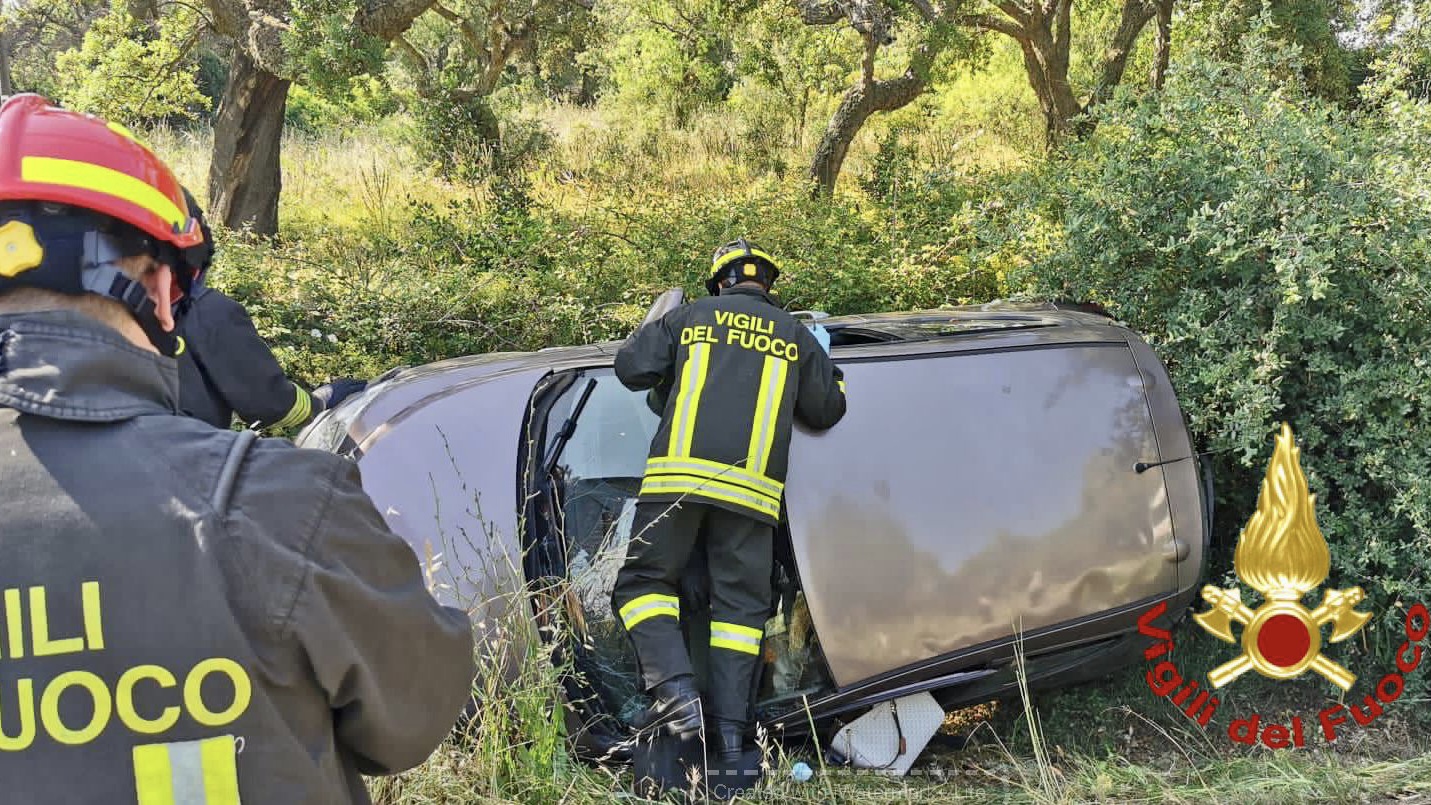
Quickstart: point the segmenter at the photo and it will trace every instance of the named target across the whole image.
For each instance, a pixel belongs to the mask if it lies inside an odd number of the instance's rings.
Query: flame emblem
[[[1321,627],[1329,623],[1333,626],[1329,642],[1345,640],[1363,627],[1371,614],[1353,609],[1365,598],[1361,587],[1324,591],[1323,602],[1310,612],[1301,603],[1303,597],[1324,582],[1330,570],[1330,552],[1315,519],[1315,499],[1308,488],[1290,426],[1284,423],[1275,441],[1275,450],[1260,489],[1256,510],[1240,535],[1234,556],[1234,572],[1243,583],[1261,593],[1265,602],[1254,611],[1242,602],[1240,589],[1205,586],[1201,596],[1211,609],[1193,616],[1198,625],[1225,642],[1236,643],[1230,623],[1241,624],[1243,654],[1208,673],[1208,681],[1218,689],[1251,669],[1272,679],[1288,680],[1313,670],[1343,690],[1349,690],[1357,677],[1321,653]]]

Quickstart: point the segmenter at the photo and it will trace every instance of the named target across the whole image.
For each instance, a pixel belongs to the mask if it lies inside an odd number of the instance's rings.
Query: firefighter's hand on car
[[[367,381],[350,378],[335,378],[328,383],[318,387],[313,391],[313,395],[323,402],[325,411],[336,406],[349,396],[360,393],[366,389]]]

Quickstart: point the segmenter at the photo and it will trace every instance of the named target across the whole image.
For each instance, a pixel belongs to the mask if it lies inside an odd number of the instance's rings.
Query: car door
[[[937,351],[901,355],[891,346],[836,350],[848,384],[848,413],[841,423],[825,433],[800,432],[793,441],[786,503],[792,546],[811,616],[830,672],[841,688],[917,664],[1042,630],[1171,593],[1177,588],[1174,528],[1161,468],[1138,473],[1134,465],[1162,459],[1145,389],[1146,378],[1126,340]]]

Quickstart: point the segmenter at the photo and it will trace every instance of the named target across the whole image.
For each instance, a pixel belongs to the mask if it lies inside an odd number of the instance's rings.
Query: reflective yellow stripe
[[[176,337],[176,350],[173,356],[177,357],[183,354],[186,349],[186,340],[181,336]]]
[[[202,740],[137,746],[133,750],[133,757],[138,805],[240,805],[236,765],[236,740],[231,734]]]
[[[711,621],[710,646],[756,655],[759,653],[763,632],[759,629],[726,622]]]
[[[206,805],[239,805],[238,785],[236,766],[236,750],[234,737],[226,735],[202,741],[200,746],[201,754],[203,788]]]
[[[842,393],[846,393],[846,385],[844,380],[838,380],[837,383],[839,389]]]
[[[768,261],[773,265],[778,265],[773,257],[761,250],[753,249],[748,252],[741,250],[736,250],[723,255],[712,263],[711,275],[713,276],[717,273],[726,265],[731,262],[741,259],[752,258],[762,258]]]
[[[753,473],[764,476],[774,440],[775,431],[788,370],[789,362],[782,358],[766,356],[760,385],[756,400],[746,465]]]
[[[156,215],[166,222],[183,228],[188,217],[175,203],[156,188],[130,175],[91,163],[47,157],[30,156],[22,158],[21,171],[23,181],[72,187],[109,195],[136,205]]]
[[[294,383],[295,401],[286,415],[281,419],[269,426],[273,428],[283,428],[299,424],[307,420],[312,412],[312,401],[310,395]]]
[[[655,491],[659,488],[666,490],[674,486],[684,487],[694,490],[715,489],[742,497],[778,509],[780,496],[770,495],[730,481],[700,475],[669,472],[664,473],[648,475],[643,479],[642,492]]]
[[[671,423],[668,451],[671,456],[686,456],[690,453],[700,401],[709,368],[709,344],[697,343],[690,346],[688,357],[682,370],[681,385],[674,408],[675,415]]]
[[[663,594],[647,594],[636,598],[621,607],[619,613],[626,629],[630,630],[640,623],[649,618],[662,615],[679,618],[679,601],[677,597]]]
[[[710,646],[714,648],[721,648],[754,655],[759,655],[759,645],[752,646],[743,642],[722,638],[718,638],[713,636],[710,642]]]
[[[750,487],[752,491],[778,499],[783,493],[783,484],[760,474],[752,473],[744,468],[693,457],[680,457],[662,456],[648,459],[645,471],[647,476],[669,474],[691,475]]]
[[[759,641],[763,637],[763,633],[762,629],[742,625],[728,622],[713,621],[711,623],[711,628],[713,632],[717,630],[730,633],[733,636]]]
[[[759,494],[748,489],[710,479],[678,475],[649,476],[644,479],[640,491],[641,495],[675,494],[680,495],[693,495],[736,504],[777,519],[779,515],[779,499]]]
[[[164,744],[137,745],[132,749],[138,805],[176,805],[172,788],[172,771],[169,759],[168,746]]]

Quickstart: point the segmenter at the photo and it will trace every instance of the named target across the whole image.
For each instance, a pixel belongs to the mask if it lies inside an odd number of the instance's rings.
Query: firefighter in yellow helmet
[[[440,606],[426,590],[417,557],[386,525],[361,485],[356,464],[335,455],[217,428],[177,414],[178,380],[173,302],[191,289],[205,240],[170,169],[121,127],[54,107],[36,95],[19,95],[0,104],[0,457],[0,799],[7,803],[89,803],[197,805],[367,803],[362,774],[388,774],[419,764],[449,732],[469,698],[474,642],[465,612]]]
[[[773,257],[743,238],[716,250],[707,283],[711,296],[676,309],[635,333],[615,356],[615,372],[622,383],[634,390],[652,389],[653,406],[662,412],[661,424],[650,448],[626,559],[615,585],[612,602],[635,646],[644,683],[654,700],[646,719],[685,739],[701,731],[705,714],[715,723],[721,761],[737,763],[751,717],[764,625],[772,608],[773,528],[779,523],[792,423],[797,419],[816,430],[834,426],[846,412],[842,374],[809,330],[776,304],[769,292],[780,271]],[[693,550],[705,551],[711,584],[710,686],[704,715],[682,636],[677,585]]]

